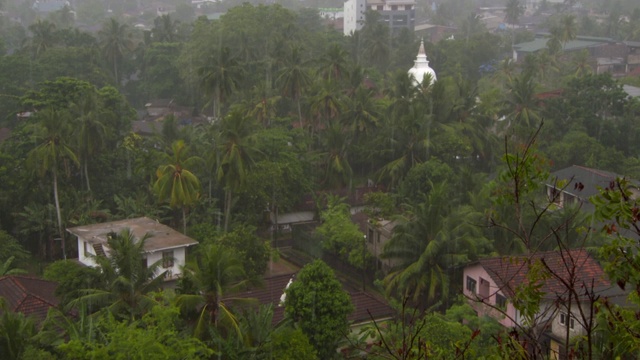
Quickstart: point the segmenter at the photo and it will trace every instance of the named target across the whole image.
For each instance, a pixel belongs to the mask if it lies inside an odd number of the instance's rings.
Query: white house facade
[[[197,245],[197,241],[154,220],[146,217],[80,226],[67,229],[67,231],[77,237],[78,251],[78,261],[85,265],[93,267],[97,266],[95,257],[100,255],[109,256],[110,250],[107,244],[107,236],[112,233],[119,233],[129,228],[137,240],[148,234],[150,236],[145,240],[144,251],[145,249],[144,260],[147,266],[160,262],[160,266],[158,274],[165,273],[165,280],[177,279],[181,274],[181,268],[185,265],[186,249],[190,246]]]

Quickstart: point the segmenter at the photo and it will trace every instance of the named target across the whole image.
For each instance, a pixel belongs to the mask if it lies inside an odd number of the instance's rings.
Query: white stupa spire
[[[431,77],[431,83],[435,82],[437,78],[434,70],[429,66],[429,62],[426,54],[424,45],[424,41],[422,38],[418,54],[414,63],[414,65],[408,72],[412,79],[415,85],[417,85],[423,81],[425,74],[429,74]]]

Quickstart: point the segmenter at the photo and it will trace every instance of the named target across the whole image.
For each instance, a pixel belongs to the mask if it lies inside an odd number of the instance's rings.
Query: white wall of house
[[[80,237],[77,238],[78,250],[78,259],[82,264],[93,267],[97,267],[97,263],[95,261],[96,252],[92,244]],[[105,254],[109,255],[108,254],[108,249],[104,248]]]
[[[153,264],[157,261],[161,261],[160,267],[157,275],[165,271],[169,271],[167,279],[175,279],[181,275],[181,267],[185,265],[186,259],[186,248],[183,247],[173,249],[164,251],[151,252],[146,254],[147,267]],[[93,267],[98,266],[94,258],[96,254],[95,250],[91,244],[78,236],[78,259],[82,264]],[[162,262],[164,252],[172,253],[173,261]],[[109,256],[108,248],[104,247],[105,255]]]
[[[186,250],[185,246],[180,248],[176,248],[169,250],[159,251],[147,253],[147,265],[149,266],[160,260],[160,266],[157,272],[157,276],[163,272],[167,271],[166,279],[175,279],[181,275],[181,267],[185,265],[186,254]],[[163,261],[163,254],[167,253],[167,259]],[[171,255],[173,260],[168,260]]]
[[[497,320],[505,327],[513,327],[520,322],[519,317],[515,308],[502,291],[498,287],[484,268],[479,264],[475,264],[464,269],[463,278],[463,294],[469,299],[471,305],[481,317],[485,315],[492,317]],[[494,308],[497,304],[499,297],[505,298],[506,303],[503,309],[507,316],[502,312]]]

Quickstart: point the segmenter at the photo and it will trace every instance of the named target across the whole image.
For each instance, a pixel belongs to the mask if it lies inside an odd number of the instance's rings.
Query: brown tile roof
[[[0,297],[4,298],[10,310],[16,312],[20,312],[27,316],[33,316],[39,322],[43,321],[46,317],[49,308],[58,306],[59,301],[54,294],[57,287],[56,283],[49,281],[28,276],[19,275],[0,276]]]
[[[284,318],[284,306],[279,306],[281,298],[287,285],[293,274],[285,274],[264,279],[263,286],[238,294],[232,297],[239,298],[255,298],[260,305],[273,304],[274,313],[272,321],[273,325],[279,322]],[[369,312],[377,320],[389,318],[395,315],[394,310],[386,303],[378,299],[367,293],[356,291],[349,291],[350,297],[355,310],[347,317],[349,321],[355,323],[362,323],[370,320]]]
[[[566,288],[562,281],[569,282],[573,278],[576,287],[585,286],[589,289],[606,287],[610,285],[600,265],[583,249],[575,249],[561,252],[555,251],[537,253],[530,256],[531,262],[542,261],[551,270],[546,274],[550,276],[545,280],[541,290],[545,293],[547,298],[554,298],[565,293]],[[486,270],[496,284],[507,296],[511,297],[519,284],[526,283],[529,267],[526,256],[505,256],[478,260],[479,264]],[[557,276],[550,275],[551,273]]]
[[[85,240],[92,244],[105,244],[107,241],[107,235],[112,232],[118,233],[127,228],[131,230],[136,238],[141,239],[147,232],[152,236],[145,241],[145,251],[150,252],[194,245],[199,242],[155,220],[145,217],[130,219],[80,226],[67,229],[68,232]]]

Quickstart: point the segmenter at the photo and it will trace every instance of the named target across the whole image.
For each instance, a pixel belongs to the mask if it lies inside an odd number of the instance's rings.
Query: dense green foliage
[[[368,12],[363,29],[348,37],[328,26],[314,8],[337,5],[328,0],[266,6],[230,0],[195,9],[182,3],[168,16],[146,11],[148,1],[111,1],[108,9],[95,0],[69,7],[41,16],[27,3],[0,2],[0,262],[0,273],[41,272],[45,262],[75,256],[78,250],[64,228],[146,215],[186,232],[202,243],[190,254],[174,298],[170,290],[158,295],[157,265],[142,266],[144,239],[133,239],[131,233],[113,234],[109,242],[115,256],[96,258],[100,270],[83,268],[69,261],[55,261],[44,270],[45,278],[57,281],[61,305],[75,307],[77,320],[56,312],[49,317],[65,335],[48,330],[38,334],[30,320],[2,311],[0,358],[113,358],[126,353],[130,358],[330,358],[347,334],[348,297],[328,267],[317,261],[303,268],[287,292],[286,317],[295,324],[272,324],[274,308],[256,308],[232,297],[249,286],[257,286],[274,251],[269,240],[291,235],[268,232],[281,214],[316,203],[322,247],[356,268],[378,270],[380,288],[390,301],[406,304],[386,327],[369,329],[367,335],[397,345],[390,349],[376,342],[370,355],[408,358],[413,356],[506,358],[525,354],[517,341],[457,303],[463,266],[482,257],[561,249],[601,247],[601,259],[612,281],[635,288],[638,283],[635,244],[617,229],[637,231],[635,199],[623,191],[628,183],[605,190],[596,203],[600,220],[607,223],[605,234],[583,231],[594,226],[591,218],[570,205],[558,210],[542,192],[550,171],[580,164],[640,179],[639,144],[640,101],[626,96],[621,83],[638,84],[638,77],[619,80],[609,74],[593,74],[589,53],[562,51],[563,45],[578,35],[605,36],[640,42],[640,10],[634,0],[584,2],[584,6],[607,14],[598,20],[572,9],[573,0],[558,5],[540,4],[550,38],[546,48],[516,63],[510,60],[513,43],[533,40],[533,33],[518,28],[527,14],[518,0],[491,4],[506,7],[506,31],[488,32],[470,0],[441,2],[434,7],[416,4],[416,19],[459,28],[452,38],[424,45],[439,81],[416,84],[407,74],[421,40],[409,31],[391,32],[375,11]],[[593,356],[596,338],[605,358],[637,352],[637,313],[605,303],[599,308],[603,326],[592,328],[576,351]],[[366,185],[385,191],[364,197],[371,225],[392,228],[378,264],[363,248],[364,235],[350,219],[349,205],[335,200],[320,201],[322,191],[353,197]],[[513,302],[525,317],[535,315],[541,295],[535,287],[523,286]],[[531,328],[521,327],[516,333],[541,351]],[[161,116],[154,115],[155,103],[172,102]],[[412,325],[407,323],[407,307],[416,307]],[[225,14],[213,21],[202,15],[216,11]],[[610,338],[621,342],[616,348],[605,342]],[[416,342],[406,345],[408,333]]]
[[[338,341],[345,336],[348,328],[347,316],[353,311],[353,306],[347,293],[342,289],[342,285],[335,277],[333,270],[322,261],[318,260],[305,266],[296,276],[296,281],[292,283],[286,291],[285,310],[286,316],[294,321],[308,337],[317,352],[318,356],[323,359],[335,358]]]

